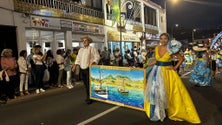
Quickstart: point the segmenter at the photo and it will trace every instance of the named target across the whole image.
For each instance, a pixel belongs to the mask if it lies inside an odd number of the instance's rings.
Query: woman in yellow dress
[[[160,45],[155,47],[155,60],[149,64],[145,68],[153,65],[151,72],[148,74],[146,91],[145,98],[145,107],[147,116],[149,117],[151,121],[163,121],[166,116],[170,119],[176,121],[186,121],[195,124],[201,123],[198,114],[190,96],[180,77],[177,74],[176,70],[180,65],[184,59],[179,53],[178,55],[179,47],[175,46],[181,46],[181,43],[177,42],[176,43],[169,42],[169,36],[166,32],[160,35]],[[172,55],[176,55],[179,60],[177,64],[173,68],[171,61]]]

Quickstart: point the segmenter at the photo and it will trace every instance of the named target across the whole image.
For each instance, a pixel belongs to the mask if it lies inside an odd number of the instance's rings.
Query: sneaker
[[[70,87],[73,88],[75,87],[71,84]]]
[[[63,88],[63,86],[62,85],[58,85],[59,88]]]
[[[69,85],[65,86],[69,89],[71,89],[73,88]]]
[[[39,94],[40,92],[40,90],[38,89],[36,89],[36,94]]]
[[[45,90],[41,88],[40,91],[41,92],[45,92]]]

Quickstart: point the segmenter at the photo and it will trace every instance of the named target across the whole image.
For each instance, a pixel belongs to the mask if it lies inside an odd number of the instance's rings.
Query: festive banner
[[[90,69],[90,98],[96,100],[121,106],[122,106],[135,109],[144,111],[144,94],[146,82],[145,81],[145,73],[146,73],[144,69],[136,68],[123,67],[111,66],[105,66],[93,65]]]
[[[111,4],[112,16],[112,25],[116,24],[115,23],[115,22],[119,22],[120,16],[120,4],[121,0],[113,0]]]
[[[218,34],[217,35],[214,39],[213,39],[211,44],[210,49],[216,50],[220,50],[220,48],[221,42],[217,42],[217,41],[222,35],[222,31]]]

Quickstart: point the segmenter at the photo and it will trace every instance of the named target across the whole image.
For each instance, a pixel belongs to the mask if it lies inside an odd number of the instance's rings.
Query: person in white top
[[[42,88],[44,87],[43,83],[43,79],[45,67],[43,63],[44,59],[45,60],[47,53],[45,52],[42,56],[41,53],[41,46],[39,45],[35,45],[37,46],[34,46],[33,50],[34,56],[33,54],[33,59],[35,66],[34,71],[35,69],[34,73],[35,71],[35,78],[36,90],[36,94],[38,94],[40,92],[44,92],[46,91]]]
[[[28,88],[28,80],[30,73],[31,65],[28,63],[27,58],[27,52],[26,50],[22,50],[19,55],[21,56],[19,57],[17,63],[18,61],[20,76],[20,96],[23,96],[25,93],[25,95],[29,95]],[[23,87],[25,84],[25,86],[24,90],[26,91],[23,91]]]
[[[67,75],[66,76],[66,86],[68,89],[72,89],[74,87],[71,82],[71,75],[72,65],[71,61],[72,59],[71,54],[71,50],[67,50],[65,55],[64,66],[65,66],[64,70],[65,70]]]
[[[58,84],[57,82],[58,86],[58,87],[62,88],[63,86],[62,80],[63,76],[64,68],[64,60],[65,62],[63,55],[62,57],[63,53],[61,49],[58,49],[56,53],[57,53],[56,60],[57,63],[59,67],[58,82],[57,80]]]
[[[86,94],[86,100],[85,100],[87,104],[91,104],[92,102],[92,101],[89,97],[89,90],[90,92],[89,85],[89,69],[90,65],[97,64],[98,64],[99,60],[100,60],[100,56],[97,49],[93,47],[89,46],[89,45],[92,41],[92,39],[90,37],[86,36],[84,37],[81,38],[81,39],[83,42],[84,47],[79,50],[75,63],[72,69],[73,73],[76,69],[76,66],[79,65],[80,67],[82,79],[85,86]]]

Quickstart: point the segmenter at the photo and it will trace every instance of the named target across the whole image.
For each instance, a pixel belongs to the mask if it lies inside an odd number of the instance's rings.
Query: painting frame
[[[114,66],[92,65],[90,68],[90,99],[120,106],[137,110],[144,111],[145,111],[145,104],[144,97],[145,99],[146,77],[146,69],[140,68],[122,67]]]

